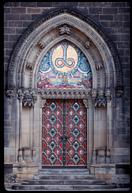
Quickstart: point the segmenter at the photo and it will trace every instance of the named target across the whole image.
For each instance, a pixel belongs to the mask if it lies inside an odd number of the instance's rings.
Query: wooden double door
[[[83,100],[61,100],[57,99],[59,100],[47,100],[45,106],[42,110],[42,166],[59,167],[86,167],[87,163],[87,114],[86,109],[82,101]]]

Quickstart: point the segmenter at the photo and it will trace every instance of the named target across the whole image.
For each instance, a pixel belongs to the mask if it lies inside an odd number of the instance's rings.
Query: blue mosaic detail
[[[56,131],[55,128],[52,128],[49,133],[51,137],[54,137],[56,135]]]
[[[53,112],[56,108],[56,104],[52,102],[50,106],[50,108]]]
[[[73,108],[76,112],[79,108],[80,107],[78,103],[74,103]]]
[[[83,73],[89,73],[91,71],[90,66],[84,54],[79,50],[79,54],[78,52],[79,56],[79,61],[78,66],[78,70]]]
[[[49,144],[49,147],[53,150],[56,146],[55,142],[54,141],[50,141],[52,142]]]
[[[81,158],[77,155],[79,154],[75,154],[73,157],[73,161],[76,163],[78,163],[80,159]]]
[[[80,133],[80,131],[76,128],[75,128],[72,133],[74,137],[78,137]]]
[[[37,87],[40,88],[77,88],[88,88],[92,86],[92,74],[89,62],[85,56],[82,51],[73,44],[67,41],[62,41],[62,42],[56,45],[48,51],[46,55],[42,57],[41,63],[38,70],[37,79]],[[54,57],[56,52],[55,51],[60,47],[60,45],[63,50],[63,57],[61,54],[61,50],[60,52],[60,56],[56,53],[56,58]],[[74,53],[73,55],[69,57],[68,54],[71,51],[67,49],[72,49],[72,52],[74,49]],[[62,69],[64,70],[59,70]]]
[[[78,149],[80,145],[79,144],[76,140],[73,144],[73,147],[76,151]]]
[[[79,120],[79,118],[76,114],[73,119],[74,123],[77,124],[78,124]]]
[[[53,125],[56,121],[56,117],[53,115],[51,115],[50,120],[50,121]]]
[[[50,52],[48,52],[43,58],[41,64],[39,68],[40,72],[47,73],[50,69],[51,65],[50,60]]]
[[[51,154],[50,158],[48,159],[50,160],[52,164],[56,161],[56,158],[54,154]]]

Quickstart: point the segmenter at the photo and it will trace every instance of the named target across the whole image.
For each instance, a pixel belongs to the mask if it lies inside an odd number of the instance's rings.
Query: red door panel
[[[46,166],[63,166],[63,145],[61,139],[62,134],[63,136],[63,116],[62,118],[63,113],[62,110],[63,110],[62,106],[63,104],[61,100],[53,101],[55,100],[47,100],[45,107],[42,110],[42,123],[43,121],[42,128],[42,164]]]
[[[66,165],[69,166],[86,166],[87,160],[87,152],[86,127],[86,119],[87,113],[86,115],[86,110],[81,100],[69,100],[66,104],[66,134],[67,138],[66,149]]]
[[[58,166],[62,167],[64,166],[68,167],[81,166],[86,166],[87,160],[87,142],[86,135],[87,137],[86,128],[87,123],[86,120],[86,116],[87,116],[85,107],[81,100],[47,100],[45,107],[42,110],[42,165],[45,166]]]

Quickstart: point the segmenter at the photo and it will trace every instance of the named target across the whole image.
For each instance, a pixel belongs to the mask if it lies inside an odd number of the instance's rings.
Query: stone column
[[[17,151],[18,154],[17,159],[18,163],[20,160],[23,160],[22,155],[21,153],[19,156],[20,150],[19,152],[21,145],[21,131],[22,133],[21,129],[22,121],[21,123],[22,109],[22,104],[23,94],[21,89],[19,89],[17,93],[17,97],[19,101],[19,108],[18,113],[19,111],[18,115],[19,119],[18,121],[19,125],[17,132],[18,133],[17,138],[18,150],[17,148],[18,153]]]
[[[98,92],[98,96],[95,99],[94,107],[95,105],[94,114],[94,151],[97,151],[93,153],[96,157],[96,162],[99,163],[105,163],[105,155],[107,143],[107,137],[106,133],[107,129],[106,111],[107,113],[106,106],[106,99],[104,95],[104,92],[101,88]]]
[[[105,94],[107,101],[107,148],[106,155],[107,153],[106,162],[109,163],[111,162],[111,156],[113,143],[112,128],[112,106],[111,93],[110,89],[107,89],[105,93]]]
[[[31,116],[31,128],[30,126],[31,130],[31,152],[32,150],[31,155],[31,156],[32,161],[34,157],[36,152],[34,145],[34,142],[35,138],[34,140],[35,134],[34,136],[35,132],[35,127],[34,129],[35,125],[34,120],[35,122],[34,117],[35,105],[37,100],[37,96],[33,90],[31,93],[32,97],[32,101]]]
[[[91,156],[91,149],[90,148],[92,147],[89,147],[90,142],[89,139],[90,138],[89,135],[89,103],[88,99],[83,99],[83,102],[87,110],[87,166],[89,169],[90,161],[89,156]]]
[[[40,170],[42,166],[42,110],[46,103],[46,99],[42,98],[41,97],[40,108],[40,151],[39,156],[40,154]]]
[[[15,123],[17,123],[16,128],[16,162],[20,161],[18,160],[19,158],[18,154],[18,150],[20,147],[20,132],[19,134],[20,130],[19,131],[20,127],[20,122],[19,124],[20,116],[19,107],[20,107],[19,103],[20,103],[19,99],[17,97],[16,102],[17,110],[16,119],[19,120]]]
[[[33,162],[33,156],[32,149],[33,151],[32,137],[32,133],[34,129],[33,126],[33,108],[36,98],[36,97],[32,91],[28,89],[24,90],[18,90],[19,108],[19,132],[18,157],[18,163],[14,164],[13,168],[13,172],[16,176],[17,180],[30,179],[38,172],[38,165]],[[20,140],[26,140],[23,138],[21,138],[22,132],[23,127],[22,129],[22,121],[27,121],[26,125],[25,125],[28,130],[29,128],[28,133],[27,133],[23,135],[25,138],[26,134],[30,136],[29,137],[28,140],[23,142],[23,141]],[[27,112],[28,119],[27,120],[21,119],[24,107]],[[26,117],[24,118],[26,119]],[[25,143],[26,141],[26,145]]]
[[[4,126],[5,130],[4,131],[4,136],[5,142],[4,140],[5,145],[4,152],[5,164],[6,162],[8,163],[16,161],[16,157],[17,153],[15,150],[16,150],[15,145],[16,147],[16,141],[15,137],[13,141],[13,136],[17,135],[16,134],[16,133],[14,125],[15,120],[14,119],[15,115],[13,115],[16,113],[13,110],[13,100],[15,96],[15,90],[11,89],[5,92],[6,97],[4,101],[4,110],[5,108],[4,115],[4,120],[5,118]],[[11,113],[15,113],[13,114]]]
[[[97,95],[97,91],[98,90],[94,89],[93,88],[91,98],[89,100],[89,162],[92,163],[90,164],[95,163],[96,153],[94,150],[94,123],[95,109],[94,107],[95,99]]]

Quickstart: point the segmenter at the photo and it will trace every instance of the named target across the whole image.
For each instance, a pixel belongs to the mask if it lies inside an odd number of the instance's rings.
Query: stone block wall
[[[86,16],[88,16],[101,26],[114,43],[118,51],[121,63],[123,76],[124,93],[123,98],[123,114],[121,114],[121,120],[119,117],[118,123],[114,132],[115,139],[114,140],[115,146],[119,147],[129,147],[129,131],[130,127],[129,122],[130,118],[129,114],[130,102],[130,53],[129,45],[130,31],[130,6],[128,2],[6,2],[4,5],[4,66],[5,78],[6,76],[7,68],[10,57],[14,47],[17,41],[22,34],[26,29],[37,17],[46,12],[56,8],[67,6],[71,8],[80,10]],[[10,134],[14,135],[13,126],[8,123],[8,119],[9,115],[7,111],[5,111],[5,129],[10,130]],[[5,132],[5,138],[8,139],[8,132]],[[5,146],[8,147],[8,143],[5,142]],[[121,136],[121,140],[117,139]],[[122,137],[124,142],[122,144]],[[11,124],[15,124],[15,121]]]

